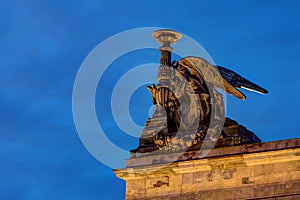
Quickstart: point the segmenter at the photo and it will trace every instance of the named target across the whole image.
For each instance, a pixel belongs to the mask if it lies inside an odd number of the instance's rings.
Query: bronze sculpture
[[[218,88],[240,99],[245,100],[246,96],[236,88],[244,88],[264,94],[269,93],[265,89],[253,83],[236,73],[224,67],[211,65],[209,62],[202,58],[194,57],[187,57],[180,60],[171,62],[171,55],[172,49],[171,45],[181,38],[180,34],[174,31],[168,30],[160,30],[153,33],[153,35],[162,46],[160,49],[161,53],[160,64],[158,78],[158,85],[153,85],[146,87],[152,93],[152,101],[156,108],[154,115],[146,122],[144,130],[140,139],[140,146],[131,152],[136,153],[152,152],[159,149],[175,151],[185,150],[199,150],[206,136],[210,131],[210,136],[208,140],[214,141],[215,147],[235,145],[245,143],[260,142],[260,139],[253,133],[229,118],[225,118],[225,114],[223,102],[223,95],[216,89]]]

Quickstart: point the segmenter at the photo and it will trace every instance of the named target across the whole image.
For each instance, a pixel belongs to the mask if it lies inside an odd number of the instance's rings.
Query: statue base
[[[215,144],[213,148],[219,148],[224,147],[241,145],[246,144],[257,143],[262,142],[254,133],[250,131],[245,127],[239,124],[235,121],[229,118],[226,118],[222,132]],[[149,137],[141,137],[140,140],[140,144],[137,149],[131,150],[131,157],[136,157],[145,156],[149,153],[155,155],[157,150],[161,155],[163,152],[168,153],[173,152],[177,152],[176,148],[171,150],[164,149],[164,147],[160,147],[153,142],[153,137],[150,137],[151,133],[156,128],[148,127],[146,126],[144,131],[143,131],[142,135],[149,135]],[[190,144],[188,148],[185,148],[187,152],[190,151],[197,151],[201,149],[211,149],[210,146],[205,147],[205,141],[201,141],[196,144]],[[178,148],[178,152],[182,152],[182,149]],[[177,133],[170,133],[170,136],[174,135]],[[191,135],[189,132],[185,135]],[[147,153],[144,156],[143,153]]]

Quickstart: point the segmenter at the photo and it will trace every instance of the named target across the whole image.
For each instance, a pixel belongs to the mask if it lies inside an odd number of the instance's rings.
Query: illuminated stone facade
[[[287,140],[243,145],[213,149],[207,156],[201,159],[202,152],[189,152],[182,155],[178,158],[179,154],[169,154],[141,156],[135,155],[127,161],[127,168],[114,171],[119,178],[126,180],[126,199],[172,200],[175,199],[192,200],[196,199],[203,200],[209,199],[216,200],[249,199],[288,200],[292,200],[300,199],[300,139]],[[177,157],[177,162],[169,162]]]

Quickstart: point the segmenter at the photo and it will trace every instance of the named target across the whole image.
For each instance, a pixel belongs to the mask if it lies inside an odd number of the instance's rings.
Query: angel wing
[[[227,80],[230,84],[237,88],[243,88],[248,90],[257,92],[263,94],[267,94],[268,92],[267,90],[259,86],[243,77],[233,71],[221,66],[217,66],[218,69],[223,78]]]
[[[187,57],[180,60],[180,64],[185,67],[190,69],[190,73],[196,76],[202,76],[207,81],[211,83],[215,86],[221,89],[230,94],[235,96],[240,99],[245,100],[246,96],[236,88],[242,87],[263,93],[267,93],[268,92],[264,89],[242,77],[236,73],[223,67],[217,67],[212,65],[204,59],[196,57]]]

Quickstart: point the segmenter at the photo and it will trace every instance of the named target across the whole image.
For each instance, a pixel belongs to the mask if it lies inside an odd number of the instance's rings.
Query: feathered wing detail
[[[246,97],[243,93],[238,90],[232,85],[223,78],[224,90],[227,93],[237,97],[238,98],[244,100],[246,99]]]
[[[267,94],[268,92],[267,90],[259,86],[243,77],[236,73],[231,70],[228,69],[221,66],[217,66],[218,69],[223,78],[229,82],[229,83],[235,87],[239,88],[243,88],[249,90],[264,94]]]
[[[235,96],[240,99],[244,100],[246,99],[245,95],[238,90],[229,82],[225,79],[223,78],[219,72],[218,68],[212,65],[204,59],[196,57],[187,57],[180,60],[180,64],[190,70],[191,74],[193,74],[197,77],[204,77],[205,81],[206,81],[221,89],[230,94]]]

